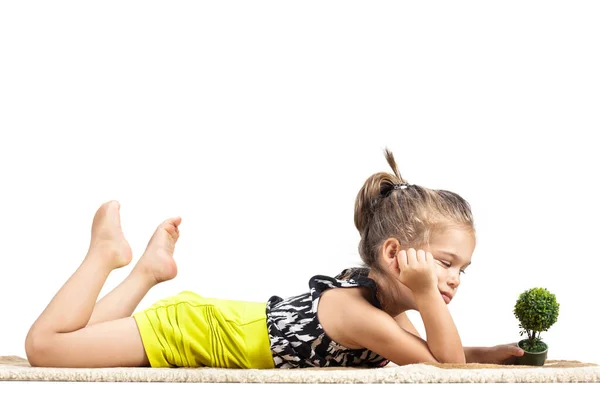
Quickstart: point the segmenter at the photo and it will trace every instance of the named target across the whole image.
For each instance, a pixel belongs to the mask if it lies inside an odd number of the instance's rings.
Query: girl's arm
[[[402,329],[392,317],[383,311],[373,306],[353,289],[331,289],[322,295],[318,312],[320,321],[326,333],[335,341],[343,345],[353,348],[367,348],[398,365],[402,365],[425,362],[459,363],[462,357],[464,363],[464,354],[454,358],[449,357],[445,354],[437,354],[431,351],[431,344],[419,337]]]
[[[465,363],[466,361],[464,350],[456,327],[447,306],[436,288],[425,290],[417,292],[413,291],[416,303],[425,327],[428,346],[432,352],[440,362],[447,363]]]

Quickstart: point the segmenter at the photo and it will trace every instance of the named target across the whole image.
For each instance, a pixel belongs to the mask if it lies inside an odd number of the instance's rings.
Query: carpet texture
[[[562,360],[548,360],[543,367],[479,364],[444,364],[426,363],[403,366],[390,365],[386,367],[377,369],[335,368],[318,369],[270,370],[236,370],[205,368],[190,369],[180,368],[164,368],[159,369],[147,368],[47,368],[31,367],[24,358],[13,356],[0,356],[0,381],[59,381],[88,382],[170,382],[239,383],[537,383],[560,382],[600,382],[600,367],[596,364]]]

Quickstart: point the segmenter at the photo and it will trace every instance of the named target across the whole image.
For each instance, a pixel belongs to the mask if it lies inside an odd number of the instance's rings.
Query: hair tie
[[[408,182],[404,182],[399,184],[394,184],[393,188],[394,190],[399,189],[405,189],[411,186]]]

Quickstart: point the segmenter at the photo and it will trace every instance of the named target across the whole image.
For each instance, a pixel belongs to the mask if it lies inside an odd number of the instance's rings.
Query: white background
[[[557,323],[542,336],[550,345],[549,358],[600,363],[600,348],[597,344],[597,290],[599,283],[597,182],[600,91],[599,9],[595,2],[335,2],[322,0],[297,2],[269,1],[237,2],[5,2],[0,5],[0,221],[0,263],[1,354],[25,357],[24,339],[30,326],[86,254],[92,217],[102,201],[120,200],[123,228],[134,252],[133,265],[112,273],[101,296],[117,285],[131,269],[157,225],[168,216],[182,215],[181,236],[176,249],[179,277],[152,289],[139,308],[182,290],[194,290],[206,296],[265,301],[272,295],[287,296],[304,292],[313,274],[332,275],[358,263],[358,233],[353,224],[354,198],[369,174],[390,170],[382,154],[386,145],[394,152],[402,175],[411,183],[456,191],[472,203],[479,244],[450,309],[465,346],[488,346],[520,340],[513,308],[519,293],[532,287],[545,287],[556,295],[561,308]],[[418,313],[408,312],[418,329],[425,334]]]

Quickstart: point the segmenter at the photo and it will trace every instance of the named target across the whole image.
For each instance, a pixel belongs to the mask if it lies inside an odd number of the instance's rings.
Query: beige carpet
[[[0,381],[40,381],[117,382],[167,382],[242,383],[486,383],[522,383],[573,382],[600,382],[600,367],[596,364],[562,360],[548,360],[543,367],[493,365],[485,364],[436,364],[428,363],[399,366],[393,365],[377,369],[330,368],[325,369],[265,370],[234,370],[205,368],[193,369],[171,368],[162,369],[142,368],[102,368],[98,369],[46,368],[31,367],[25,359],[14,356],[0,356]]]

